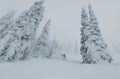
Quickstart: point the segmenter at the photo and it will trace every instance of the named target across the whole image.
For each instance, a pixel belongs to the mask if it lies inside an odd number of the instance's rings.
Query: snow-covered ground
[[[27,61],[12,63],[1,63],[0,66],[0,79],[120,79],[120,74],[119,76],[120,70],[120,65],[118,64],[107,64],[91,65],[87,65],[81,64],[81,62],[80,61],[76,62],[70,61],[71,60],[65,61],[61,60],[47,59],[32,59],[28,61]]]

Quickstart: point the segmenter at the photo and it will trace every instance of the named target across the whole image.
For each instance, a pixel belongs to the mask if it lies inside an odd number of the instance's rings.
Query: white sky
[[[99,27],[100,27],[104,38],[107,43],[117,44],[118,47],[120,43],[120,36],[119,38],[120,30],[119,32],[120,28],[120,0],[45,0],[45,15],[47,18],[51,18],[52,22],[51,31],[51,35],[52,37],[55,33],[57,38],[58,39],[62,42],[73,41],[75,41],[75,39],[80,40],[80,30],[81,24],[80,26],[81,18],[81,9],[84,5],[87,8],[88,3],[90,2],[92,5],[99,22]],[[0,0],[0,16],[2,16],[6,14],[8,12],[12,10],[14,10],[19,14],[26,9],[33,5],[34,1],[38,1],[36,0]]]

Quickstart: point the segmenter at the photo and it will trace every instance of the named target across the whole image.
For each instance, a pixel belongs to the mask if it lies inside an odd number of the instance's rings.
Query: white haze
[[[56,34],[57,39],[62,43],[67,43],[72,42],[72,43],[76,41],[74,40],[77,40],[79,44],[80,38],[80,30],[81,24],[80,26],[81,18],[81,9],[84,5],[87,9],[87,5],[90,3],[92,4],[93,8],[98,19],[100,28],[101,28],[102,34],[104,38],[104,39],[108,44],[109,46],[114,48],[116,51],[116,49],[120,51],[119,49],[120,41],[120,36],[119,38],[120,30],[119,32],[120,26],[120,4],[119,6],[120,2],[119,0],[45,0],[45,17],[44,21],[46,22],[49,17],[52,21],[51,29],[51,33],[50,38],[52,39]],[[17,15],[21,14],[25,9],[27,9],[34,4],[35,1],[38,1],[36,0],[0,0],[0,16],[2,16],[6,14],[8,12],[12,10],[15,10],[17,13]]]

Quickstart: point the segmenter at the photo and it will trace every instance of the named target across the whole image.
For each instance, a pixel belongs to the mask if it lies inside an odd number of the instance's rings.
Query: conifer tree
[[[87,63],[92,64],[103,62],[110,62],[112,61],[112,57],[108,54],[107,50],[107,46],[102,37],[100,29],[98,26],[97,18],[96,17],[92,9],[91,5],[88,6],[89,12],[89,18],[86,23],[84,20],[86,19],[83,19],[84,11],[82,11],[82,21],[84,22],[81,22],[82,27],[83,26],[81,30],[82,33],[80,34],[82,35],[81,40],[81,44],[82,44],[81,48],[81,52],[83,59],[83,63]],[[87,27],[84,25],[87,23],[88,21],[88,23]]]
[[[48,20],[44,27],[42,31],[42,33],[39,38],[36,42],[33,50],[33,55],[32,53],[33,57],[39,58],[37,57],[42,57],[49,58],[49,53],[48,49],[49,45],[49,29],[51,24],[51,20]]]
[[[86,12],[85,8],[82,8],[81,17],[81,26],[82,24],[81,33],[81,48],[80,49],[83,61],[84,62],[86,62],[88,57],[86,56],[88,55],[87,52],[87,48],[85,44],[86,40],[87,40],[87,36],[86,31],[87,33],[87,28],[91,28],[89,26],[89,21],[88,16]]]
[[[43,6],[44,1],[43,0],[36,2],[35,2],[33,6],[28,10],[27,10],[20,15],[19,18],[17,18],[14,24],[14,26],[12,30],[12,34],[11,32],[12,38],[9,40],[13,40],[12,41],[10,45],[12,45],[17,46],[11,49],[10,47],[9,50],[13,50],[14,48],[13,55],[7,59],[11,60],[9,61],[14,60],[23,60],[28,58],[26,57],[29,57],[30,52],[31,54],[31,49],[32,45],[34,42],[35,38],[35,34],[36,30],[38,27],[38,26],[42,20],[43,19],[44,9],[44,4]]]

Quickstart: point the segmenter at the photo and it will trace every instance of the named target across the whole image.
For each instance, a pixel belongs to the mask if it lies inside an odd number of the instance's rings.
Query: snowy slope
[[[98,65],[84,65],[79,62],[74,62],[68,61],[70,62],[58,60],[40,59],[35,59],[37,60],[32,60],[25,62],[10,63],[6,63],[0,64],[0,79],[120,79],[120,74],[119,76],[120,69],[120,65],[114,64],[106,65],[108,64]]]

